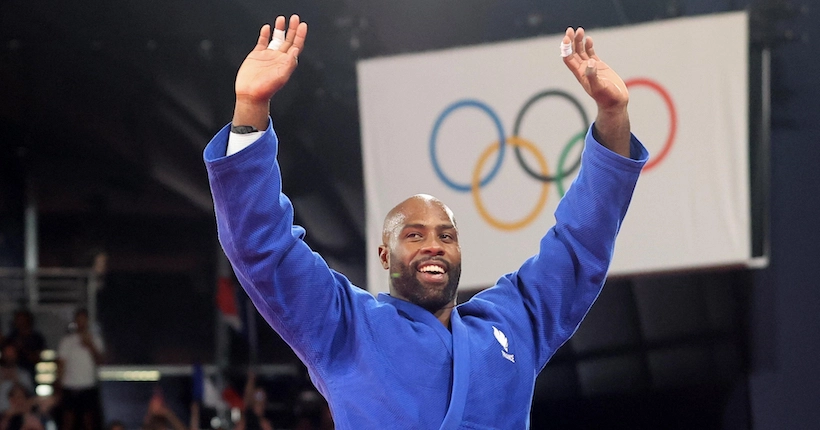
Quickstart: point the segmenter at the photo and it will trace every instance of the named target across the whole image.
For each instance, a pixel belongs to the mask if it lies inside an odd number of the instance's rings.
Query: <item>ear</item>
[[[389,251],[386,245],[380,245],[378,249],[379,257],[383,267],[385,270],[389,269]]]

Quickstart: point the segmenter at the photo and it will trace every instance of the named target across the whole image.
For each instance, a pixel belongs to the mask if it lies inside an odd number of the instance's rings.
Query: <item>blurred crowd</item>
[[[268,430],[281,429],[272,418],[266,387],[257,383],[257,376],[252,369],[248,370],[243,394],[239,407],[234,408],[232,419],[202,422],[201,399],[191,398],[189,419],[185,422],[171,409],[158,385],[144,408],[146,412],[140,427],[129,425],[115,417],[109,417],[103,412],[97,368],[104,362],[105,348],[102,338],[91,326],[87,309],[76,310],[66,332],[59,341],[53,361],[42,362],[42,352],[47,349],[45,337],[35,329],[34,315],[27,308],[15,311],[9,332],[0,335],[0,430],[76,430],[130,430],[134,428],[149,430],[198,430],[204,428],[247,430]],[[287,428],[295,430],[331,430],[333,426],[327,404],[319,394],[312,390],[304,390],[299,395],[292,415],[294,419]],[[37,365],[55,365],[53,380],[36,381]]]
[[[35,379],[37,366],[46,347],[45,337],[35,329],[33,313],[26,309],[19,309],[14,313],[11,330],[0,341],[0,411],[2,415],[0,430],[77,429],[102,429],[103,416],[100,403],[97,367],[102,363],[104,348],[101,337],[91,329],[87,309],[77,309],[66,333],[59,341],[56,359],[52,364],[57,366],[54,372],[50,372],[54,379],[47,384],[40,384]],[[41,385],[49,387],[49,391],[36,393],[35,388]]]

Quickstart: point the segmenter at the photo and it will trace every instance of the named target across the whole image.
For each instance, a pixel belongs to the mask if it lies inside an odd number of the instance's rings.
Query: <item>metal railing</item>
[[[73,309],[80,307],[88,308],[89,316],[93,319],[96,308],[96,294],[99,284],[99,278],[96,272],[89,268],[42,268],[32,271],[15,267],[0,267],[0,310],[7,311],[23,306],[33,311],[44,309],[63,308],[69,307]]]

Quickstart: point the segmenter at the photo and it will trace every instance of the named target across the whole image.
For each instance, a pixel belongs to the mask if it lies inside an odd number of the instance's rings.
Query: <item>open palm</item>
[[[288,81],[298,62],[297,57],[303,48],[308,29],[306,22],[300,22],[300,18],[296,15],[291,15],[286,35],[280,46],[275,49],[270,49],[269,44],[271,40],[271,26],[266,24],[261,28],[258,40],[256,45],[243,62],[238,71],[235,84],[235,91],[238,98],[246,98],[253,101],[266,102]],[[285,31],[285,18],[281,16],[275,20],[275,29]]]
[[[601,61],[595,53],[591,36],[584,39],[584,29],[579,27],[577,31],[567,28],[563,43],[572,45],[572,53],[564,58],[564,62],[573,73],[589,95],[594,99],[600,108],[605,109],[622,107],[626,105],[629,97],[627,88],[624,82],[615,71],[610,68],[605,62]]]

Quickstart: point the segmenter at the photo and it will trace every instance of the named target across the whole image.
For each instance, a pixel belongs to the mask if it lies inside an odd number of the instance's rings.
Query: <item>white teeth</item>
[[[425,266],[425,267],[418,269],[423,272],[434,273],[444,273],[444,269],[438,266]]]

